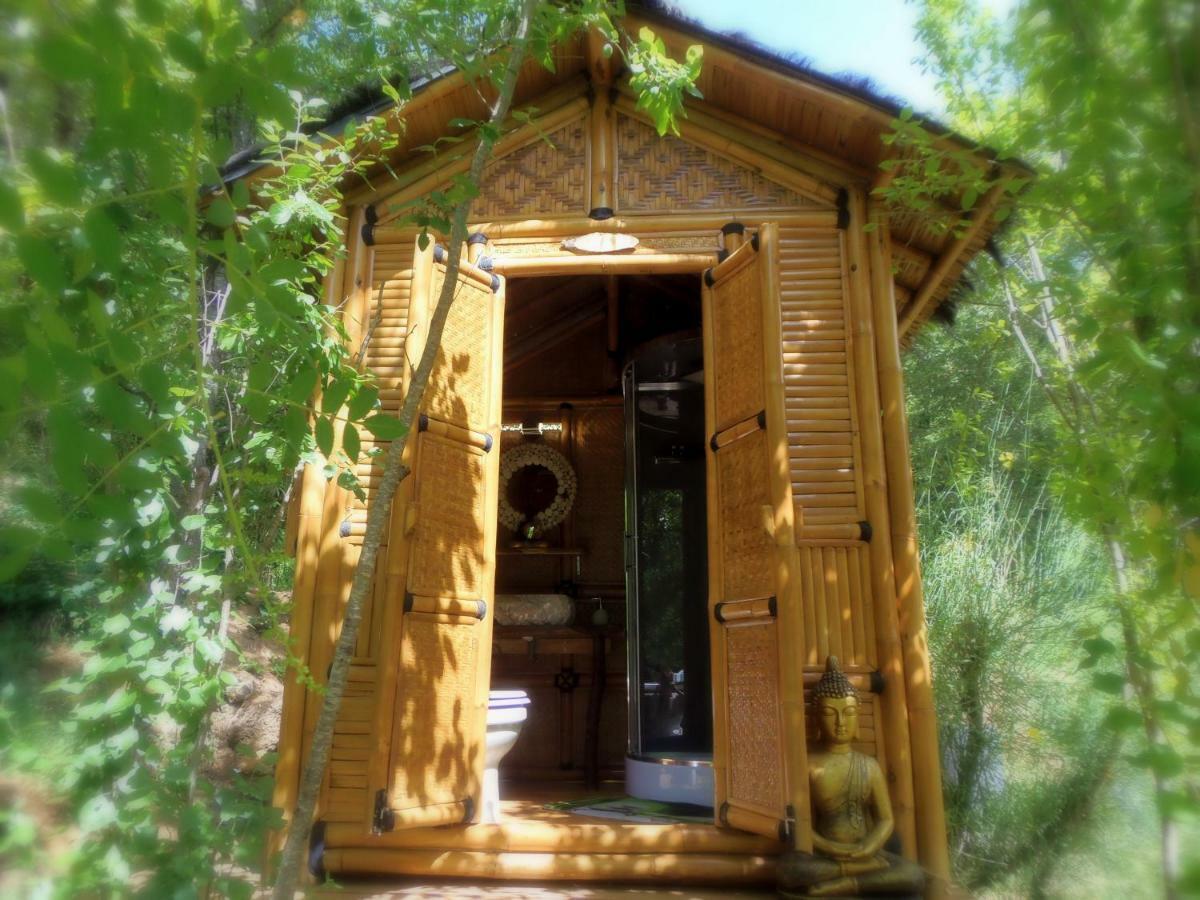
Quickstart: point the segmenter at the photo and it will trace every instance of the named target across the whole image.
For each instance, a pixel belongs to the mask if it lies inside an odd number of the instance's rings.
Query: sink
[[[565,625],[570,623],[574,614],[574,605],[571,597],[563,594],[546,594],[529,593],[525,594],[496,594],[495,622],[500,625]]]

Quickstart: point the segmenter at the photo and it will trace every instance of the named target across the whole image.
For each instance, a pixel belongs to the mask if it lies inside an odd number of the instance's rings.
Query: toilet
[[[498,824],[501,819],[498,766],[503,758],[513,747],[526,720],[530,699],[523,690],[498,690],[489,692],[486,739],[485,768],[482,788],[483,798],[480,822],[486,824]]]

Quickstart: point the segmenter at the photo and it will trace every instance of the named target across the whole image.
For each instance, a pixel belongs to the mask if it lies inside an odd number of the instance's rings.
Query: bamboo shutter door
[[[411,474],[398,493],[392,529],[396,555],[404,558],[394,571],[388,598],[390,615],[383,627],[390,645],[384,652],[388,690],[375,726],[386,767],[374,784],[387,783],[375,793],[372,825],[376,831],[467,822],[479,807],[484,757],[490,666],[497,505],[502,333],[504,294],[502,280],[464,263],[458,275],[456,292],[425,393],[417,435],[409,442]],[[415,323],[410,337],[409,367],[415,367],[445,276],[444,249],[416,253],[412,297]]]
[[[704,304],[706,419],[708,434],[709,581],[714,687],[714,771],[717,824],[796,841],[801,848],[808,842],[802,674],[798,652],[801,622],[794,572],[796,559],[781,374],[777,228],[766,224],[752,242],[745,243],[705,276]]]

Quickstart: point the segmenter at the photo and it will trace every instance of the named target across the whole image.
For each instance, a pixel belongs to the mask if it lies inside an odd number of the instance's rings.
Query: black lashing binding
[[[323,820],[319,820],[313,824],[310,834],[307,858],[308,871],[318,880],[323,882],[325,878],[324,860],[325,844],[325,824]]]
[[[756,232],[751,239],[751,244],[752,248],[756,253],[759,249],[760,245],[760,236],[758,232]]]
[[[720,807],[718,813],[718,819],[721,824],[727,826],[729,824],[728,820],[729,802],[723,802]]]
[[[376,207],[372,204],[365,207],[364,212],[365,221],[361,231],[363,242],[368,246],[372,246],[375,244],[374,231],[378,218]]]
[[[406,592],[404,595],[402,610],[406,613],[410,612],[414,609],[415,599],[414,595],[410,592]]]
[[[485,244],[489,241],[487,235],[481,232],[475,232],[468,236],[467,241],[468,247],[477,244]]]
[[[724,237],[731,234],[744,234],[745,228],[744,224],[740,222],[729,222],[721,227],[720,232]]]
[[[776,596],[771,596],[768,600],[768,610],[771,617],[777,619],[778,617],[778,605]]]
[[[487,611],[487,602],[481,599],[476,601],[477,605],[477,619],[482,620],[486,617]]]
[[[440,264],[445,262],[447,255],[446,249],[440,244],[435,244],[433,252],[434,261]]]
[[[462,820],[462,824],[468,824],[473,820],[475,809],[474,797],[468,797],[463,800],[464,806],[464,815]]]
[[[860,528],[860,539],[865,542],[870,543],[873,536],[873,529],[869,521],[863,520],[858,523]]]
[[[869,676],[869,689],[872,694],[878,695],[882,694],[886,686],[885,678],[882,672],[876,669],[871,672]]]
[[[778,837],[781,842],[787,842],[791,836],[795,819],[795,809],[793,805],[789,804],[785,807],[785,814],[786,818],[780,822],[778,833]]]
[[[339,537],[346,538],[351,535],[352,526],[348,518],[342,521],[339,527]]]
[[[717,439],[717,434],[714,433],[711,437],[709,442],[709,446],[711,450],[715,453],[720,449]]]
[[[848,191],[844,188],[840,188],[838,192],[836,200],[837,208],[837,228],[844,230],[849,227],[850,217],[848,206]]]
[[[767,426],[767,418],[765,409],[759,412],[756,417],[756,421],[760,430],[766,430]]]
[[[718,264],[724,261],[730,255],[730,251],[724,248],[718,250],[717,256],[717,260]]]
[[[492,274],[491,277],[491,289],[493,293],[498,293],[500,289],[501,285],[501,281],[498,275]]]
[[[589,211],[588,216],[591,220],[601,221],[609,219],[614,216],[614,210],[610,207],[596,207]]]
[[[418,418],[418,432],[423,432],[427,430],[429,426],[429,420],[427,415],[422,413]]]
[[[374,833],[379,834],[393,830],[395,826],[395,816],[393,811],[388,807],[386,790],[382,789],[376,791],[372,824]]]
[[[491,434],[486,434],[484,437],[483,449],[485,453],[490,452],[493,447],[494,443],[493,438]]]
[[[484,255],[480,257],[476,264],[476,267],[484,271],[491,272],[494,267],[494,261],[492,257]]]

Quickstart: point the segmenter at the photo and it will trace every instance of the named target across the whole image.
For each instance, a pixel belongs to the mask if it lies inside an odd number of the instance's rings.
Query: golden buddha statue
[[[809,756],[809,781],[812,812],[814,854],[791,852],[780,859],[778,884],[784,897],[842,896],[868,894],[920,894],[924,879],[919,865],[883,848],[893,833],[894,821],[884,773],[876,760],[851,748],[858,733],[859,700],[852,684],[840,669],[836,656],[827,658],[825,673],[812,691],[821,735],[820,749]]]

